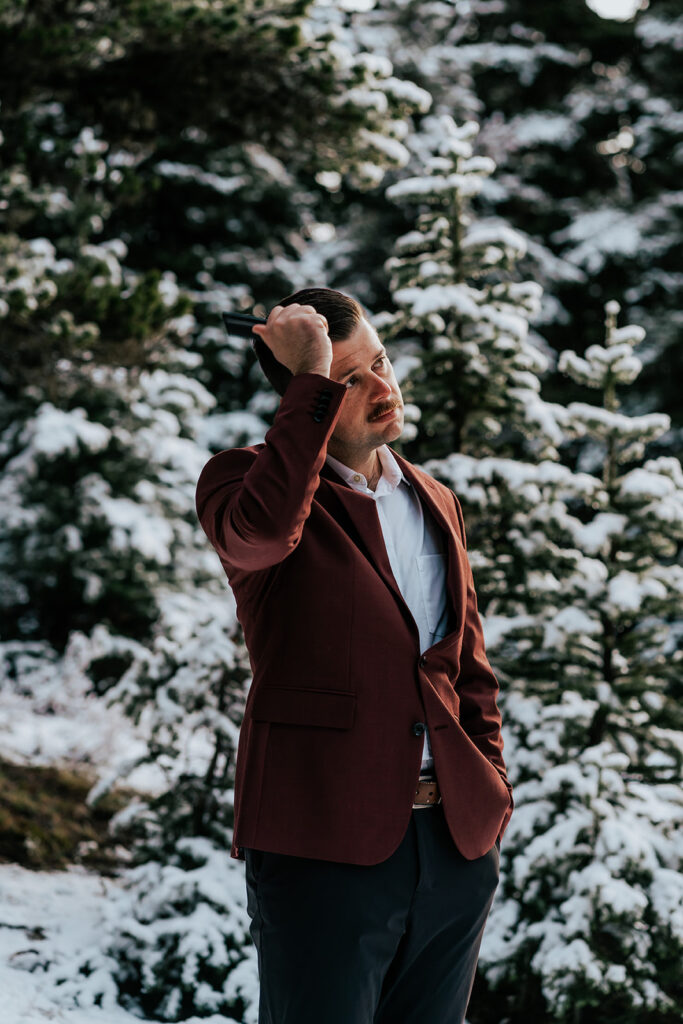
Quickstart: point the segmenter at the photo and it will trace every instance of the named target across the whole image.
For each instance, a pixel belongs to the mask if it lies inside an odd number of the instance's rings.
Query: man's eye
[[[355,376],[351,376],[346,383],[346,387],[349,388],[355,384],[356,382],[357,384],[357,379]]]

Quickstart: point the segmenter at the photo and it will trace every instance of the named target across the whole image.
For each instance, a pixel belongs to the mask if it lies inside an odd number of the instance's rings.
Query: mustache
[[[369,418],[370,423],[375,420],[396,408],[400,408],[402,405],[401,400],[395,399],[393,401],[387,402],[377,409],[374,412]]]

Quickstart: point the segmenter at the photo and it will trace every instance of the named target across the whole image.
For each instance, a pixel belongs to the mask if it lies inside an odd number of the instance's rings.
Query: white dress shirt
[[[325,460],[353,488],[374,498],[391,568],[400,591],[417,624],[421,653],[444,637],[448,630],[448,606],[446,580],[446,557],[443,534],[427,510],[423,506],[414,488],[406,478],[388,447],[384,445],[377,449],[382,467],[382,474],[374,491],[368,488],[366,477],[343,464],[328,453]],[[427,728],[425,732],[421,770],[433,767],[433,758]]]

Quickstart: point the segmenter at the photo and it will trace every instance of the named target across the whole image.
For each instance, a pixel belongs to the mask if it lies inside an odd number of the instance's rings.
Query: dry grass
[[[108,826],[111,816],[130,800],[131,792],[121,791],[108,795],[95,807],[89,807],[84,800],[95,779],[82,772],[62,768],[25,766],[0,760],[0,862],[12,862],[36,870],[60,869],[70,864],[80,864],[104,874],[114,874],[126,859],[126,835],[110,836]]]

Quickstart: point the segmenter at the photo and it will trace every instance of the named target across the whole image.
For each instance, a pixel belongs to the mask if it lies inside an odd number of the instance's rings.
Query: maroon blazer
[[[443,530],[448,563],[447,586],[454,626],[449,634],[420,655],[418,629],[392,574],[373,497],[354,491],[324,460],[346,391],[344,385],[309,372],[292,378],[263,444],[218,453],[203,467],[195,495],[199,521],[219,556],[233,591],[253,670],[237,751],[232,858],[244,859],[242,847],[365,865],[382,862],[397,848],[408,827],[423,753],[424,723],[428,726],[445,818],[455,845],[468,860],[484,855],[506,828],[514,805],[503,759],[497,680],[487,660],[460,505],[453,492],[395,453],[399,465]]]

